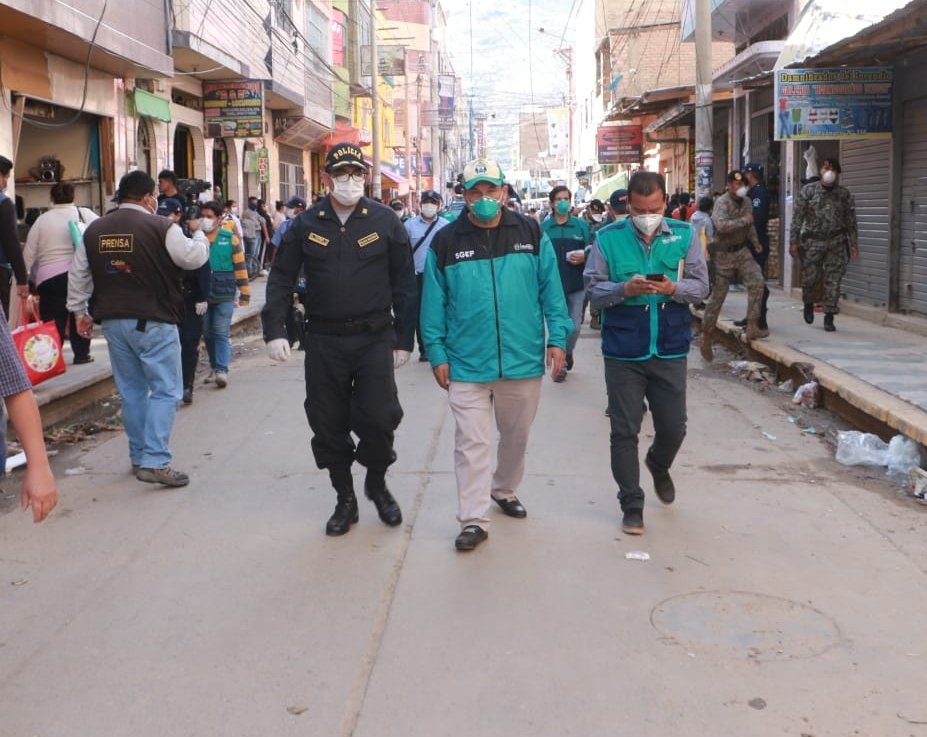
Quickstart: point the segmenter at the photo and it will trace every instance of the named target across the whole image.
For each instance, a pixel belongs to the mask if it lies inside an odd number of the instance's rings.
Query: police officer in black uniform
[[[744,167],[743,172],[746,177],[749,186],[747,196],[751,200],[754,225],[762,249],[761,253],[751,249],[751,253],[759,265],[764,278],[767,279],[767,264],[770,253],[770,243],[768,231],[768,223],[770,216],[770,196],[763,179],[763,170],[759,163],[751,162]],[[768,288],[764,283],[764,288],[760,312],[757,322],[758,327],[762,329],[768,329],[767,314],[767,306],[770,293]],[[733,323],[739,327],[745,327],[747,323],[747,318]]]
[[[286,316],[301,267],[307,282],[306,306],[305,409],[313,436],[311,445],[317,466],[328,470],[338,501],[326,528],[327,535],[344,535],[359,518],[351,471],[354,460],[366,467],[365,494],[376,506],[381,521],[393,527],[402,523],[401,510],[385,484],[386,469],[397,459],[393,448],[394,432],[403,417],[393,372],[407,361],[413,346],[416,288],[410,244],[405,228],[391,209],[363,195],[368,166],[358,145],[341,143],[328,153],[322,181],[332,192],[294,219],[284,238],[267,283],[262,320],[268,355],[274,360],[286,360],[291,352],[285,329]]]

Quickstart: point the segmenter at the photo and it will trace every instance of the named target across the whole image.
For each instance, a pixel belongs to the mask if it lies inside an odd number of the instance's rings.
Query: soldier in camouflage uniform
[[[715,240],[709,247],[714,265],[714,277],[709,300],[703,315],[700,348],[703,359],[707,362],[713,361],[712,341],[714,329],[723,303],[726,298],[731,279],[737,274],[748,291],[747,323],[745,337],[749,340],[767,337],[769,333],[768,329],[760,328],[758,324],[765,283],[760,266],[748,250],[748,246],[758,253],[763,250],[753,223],[752,201],[747,196],[746,180],[740,171],[733,171],[728,174],[727,191],[715,203],[711,219],[715,233]]]
[[[822,277],[824,286],[824,329],[832,333],[835,329],[833,316],[839,312],[838,304],[842,280],[850,258],[856,258],[858,254],[858,236],[854,197],[848,190],[836,183],[842,168],[836,158],[824,158],[820,171],[821,180],[804,185],[795,201],[790,232],[790,253],[800,258],[802,265],[802,294],[804,306],[803,316],[806,324],[812,324],[814,319],[815,286]]]

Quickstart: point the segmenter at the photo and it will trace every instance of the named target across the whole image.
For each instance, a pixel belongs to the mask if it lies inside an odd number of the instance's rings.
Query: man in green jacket
[[[583,266],[585,262],[585,249],[591,241],[589,226],[585,221],[571,214],[571,192],[566,186],[558,185],[551,190],[549,197],[552,212],[550,216],[541,223],[542,230],[550,239],[555,253],[569,314],[574,324],[574,329],[568,338],[566,353],[565,367],[555,379],[558,383],[566,380],[567,372],[573,368],[573,352],[580,333],[584,307]]]
[[[653,416],[654,438],[644,460],[653,478],[655,491],[661,502],[671,504],[675,498],[675,488],[669,471],[686,434],[686,388],[687,356],[692,338],[690,304],[699,302],[708,295],[707,267],[700,245],[687,222],[663,219],[666,194],[664,177],[655,172],[637,172],[629,180],[628,218],[598,230],[584,274],[591,306],[602,310],[602,346],[611,430],[611,469],[619,488],[618,497],[623,514],[622,529],[627,534],[643,534],[644,493],[640,485],[638,441],[645,397]]]
[[[488,537],[490,501],[495,501],[506,515],[523,519],[527,512],[515,494],[523,477],[528,436],[537,408],[545,365],[556,378],[564,367],[566,340],[574,325],[568,314],[553,247],[534,220],[504,208],[503,173],[496,162],[480,158],[465,167],[463,181],[466,209],[456,221],[438,232],[426,257],[420,325],[426,352],[438,385],[447,391],[456,422],[455,465],[459,499],[458,519],[462,529],[454,544],[459,551],[472,550]],[[493,419],[500,432],[496,471],[491,470],[490,447],[494,436]]]

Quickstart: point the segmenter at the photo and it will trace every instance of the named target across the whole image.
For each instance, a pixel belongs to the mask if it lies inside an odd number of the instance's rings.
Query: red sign
[[[597,159],[600,164],[631,164],[643,162],[643,136],[642,125],[604,125],[597,128]]]

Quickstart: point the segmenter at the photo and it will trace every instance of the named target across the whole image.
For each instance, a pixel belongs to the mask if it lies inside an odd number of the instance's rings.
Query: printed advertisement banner
[[[206,137],[213,138],[232,137],[236,138],[259,137],[263,135],[263,82],[258,80],[203,82],[203,100]]]
[[[600,164],[631,164],[643,162],[643,133],[641,125],[607,125],[597,127],[597,159]]]
[[[775,73],[775,93],[776,107],[775,140],[804,140],[890,137],[892,132],[893,69],[889,67],[855,68],[781,69]]]
[[[377,47],[378,57],[378,76],[398,77],[405,76],[406,46],[395,45],[389,46],[381,45]],[[362,67],[361,75],[366,77],[370,76],[370,46],[363,46]]]

